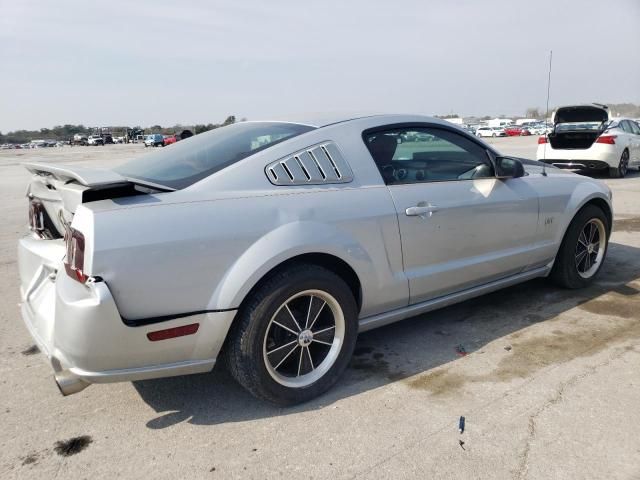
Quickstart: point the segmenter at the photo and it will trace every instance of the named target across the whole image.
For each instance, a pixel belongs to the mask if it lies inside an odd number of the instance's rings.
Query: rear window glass
[[[120,175],[177,189],[184,188],[251,155],[283,141],[314,129],[310,126],[290,123],[272,122],[243,122],[209,131],[178,142],[168,147],[127,163],[115,169]]]
[[[558,123],[556,126],[556,131],[596,131],[602,128],[602,122],[568,122],[566,123]]]

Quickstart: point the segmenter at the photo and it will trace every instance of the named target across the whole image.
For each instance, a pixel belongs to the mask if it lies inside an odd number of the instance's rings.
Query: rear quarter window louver
[[[325,142],[320,144],[312,146],[269,164],[265,170],[268,180],[275,185],[307,185],[326,184],[347,183],[353,180],[352,171],[334,142]]]

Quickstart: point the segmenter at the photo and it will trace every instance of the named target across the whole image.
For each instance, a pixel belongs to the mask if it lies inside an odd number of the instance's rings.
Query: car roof
[[[381,125],[399,123],[424,122],[457,127],[459,126],[437,118],[424,115],[414,114],[319,114],[315,115],[311,114],[302,116],[289,116],[284,119],[277,118],[269,120],[261,120],[283,123],[292,123],[306,125],[317,128],[364,119],[370,119]]]

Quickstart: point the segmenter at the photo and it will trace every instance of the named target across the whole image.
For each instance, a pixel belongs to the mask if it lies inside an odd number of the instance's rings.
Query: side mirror
[[[495,158],[494,165],[495,163],[495,170],[496,178],[500,179],[517,178],[524,176],[525,172],[523,164],[518,160],[514,158],[508,157],[499,157],[501,156]]]

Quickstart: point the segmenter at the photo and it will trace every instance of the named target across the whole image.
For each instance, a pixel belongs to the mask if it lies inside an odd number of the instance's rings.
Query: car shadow
[[[613,292],[625,296],[639,295],[640,291],[626,284],[640,277],[640,248],[615,243],[611,243],[605,264],[596,282],[587,288],[580,290],[568,290],[556,288],[546,279],[537,279],[452,306],[361,334],[350,366],[335,386],[321,397],[304,404],[288,408],[280,408],[254,398],[242,389],[221,366],[206,374],[133,382],[142,399],[159,415],[146,423],[149,429],[162,429],[184,421],[199,425],[209,425],[286,415],[322,408],[339,400],[428,371],[434,368],[458,360],[462,354],[481,350],[487,344],[535,324],[549,320],[566,311],[602,295]],[[506,349],[510,348],[508,339],[504,339]],[[635,223],[632,228],[640,228]]]

